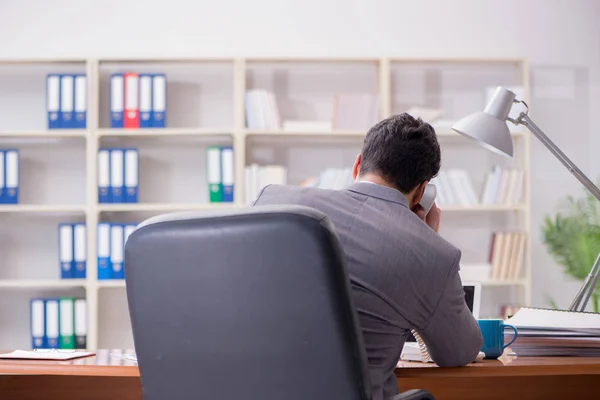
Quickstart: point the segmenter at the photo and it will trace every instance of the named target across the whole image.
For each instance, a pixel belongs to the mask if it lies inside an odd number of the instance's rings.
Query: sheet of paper
[[[52,350],[30,351],[20,350],[16,350],[10,353],[0,354],[0,359],[19,359],[52,360],[68,360],[77,358],[90,356],[95,354],[95,352],[70,351]]]

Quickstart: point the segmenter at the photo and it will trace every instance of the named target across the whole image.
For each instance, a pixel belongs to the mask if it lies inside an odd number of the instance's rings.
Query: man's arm
[[[482,346],[483,341],[480,329],[466,303],[462,283],[458,271],[458,259],[448,278],[437,307],[426,326],[422,329],[417,331],[425,343],[432,360],[440,366],[461,366],[473,362],[476,358]]]

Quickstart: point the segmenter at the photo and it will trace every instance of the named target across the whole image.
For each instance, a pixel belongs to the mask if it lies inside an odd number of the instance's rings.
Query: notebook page
[[[547,309],[529,308],[521,308],[513,317],[508,319],[507,323],[511,324],[518,328],[558,330],[564,329],[569,330],[578,330],[600,333],[600,314]]]

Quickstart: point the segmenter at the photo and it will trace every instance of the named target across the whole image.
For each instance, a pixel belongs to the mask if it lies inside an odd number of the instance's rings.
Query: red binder
[[[139,73],[124,73],[125,87],[125,107],[124,128],[139,128],[140,125],[139,120]]]

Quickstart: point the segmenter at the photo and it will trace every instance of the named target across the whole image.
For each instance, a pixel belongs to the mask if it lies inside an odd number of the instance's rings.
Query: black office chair
[[[309,208],[279,206],[275,207],[254,207],[241,210],[212,213],[184,212],[155,217],[143,222],[128,239],[125,249],[126,287],[135,345],[145,400],[205,399],[210,400],[366,400],[371,398],[365,350],[350,296],[350,286],[337,238],[328,219],[320,213]],[[393,399],[433,399],[426,391],[412,390]]]

